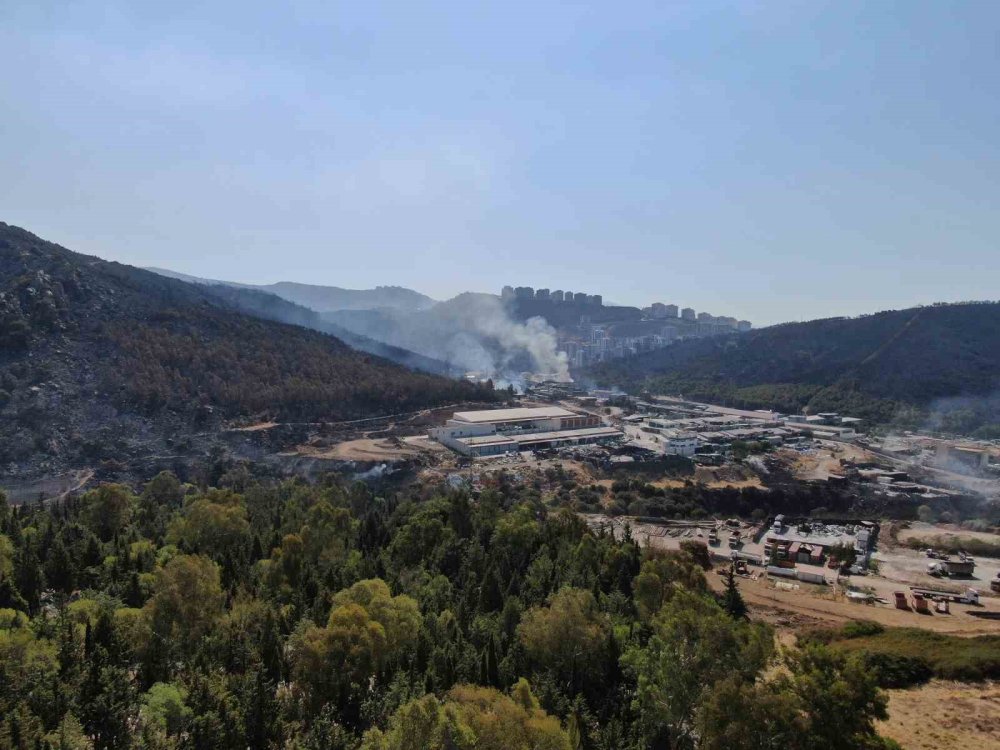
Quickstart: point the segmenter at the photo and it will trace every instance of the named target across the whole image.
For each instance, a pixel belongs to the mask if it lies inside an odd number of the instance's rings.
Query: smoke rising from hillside
[[[1000,437],[1000,390],[984,396],[960,396],[937,399],[928,407],[928,415],[923,428],[929,431],[951,433],[991,439]]]
[[[558,351],[556,332],[544,319],[536,317],[523,323],[513,319],[501,301],[492,295],[466,293],[424,312],[407,314],[383,310],[368,316],[356,314],[334,316],[336,322],[358,333],[448,362],[461,371],[477,371],[499,383],[521,385],[521,374],[526,371],[546,375],[559,381],[568,381],[570,377],[566,354]]]

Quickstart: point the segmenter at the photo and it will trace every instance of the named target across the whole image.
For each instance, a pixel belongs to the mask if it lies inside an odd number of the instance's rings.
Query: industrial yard
[[[684,542],[704,544],[718,570],[739,560],[741,593],[759,615],[786,629],[861,619],[957,635],[1000,634],[1000,534],[965,529],[944,519],[915,520],[916,508],[928,508],[932,514],[970,502],[968,487],[950,476],[989,484],[994,466],[989,452],[976,454],[914,439],[877,441],[858,435],[859,421],[836,413],[808,416],[744,410],[668,398],[624,399],[618,393],[588,392],[566,383],[541,383],[505,409],[438,411],[344,435],[318,438],[297,448],[300,457],[353,464],[361,476],[390,467],[410,467],[420,478],[478,492],[506,481],[527,482],[552,504],[576,509],[591,527],[630,533],[642,545],[664,550],[679,549]],[[638,488],[645,494],[686,492],[693,486],[705,491],[756,492],[758,497],[796,487],[812,487],[835,493],[869,510],[862,516],[835,519],[773,514],[755,519],[710,515],[700,518],[650,515],[649,504],[624,502]],[[953,454],[968,462],[969,475],[956,475]],[[972,590],[979,602],[964,601]],[[719,587],[721,578],[710,574],[712,584]],[[973,556],[960,548],[975,545]]]
[[[923,628],[937,632],[963,635],[1000,634],[1000,598],[989,586],[1000,572],[1000,559],[979,559],[973,577],[941,581],[926,574],[926,558],[922,553],[879,541],[876,528],[858,523],[822,524],[809,534],[799,534],[784,526],[782,532],[774,532],[774,522],[753,524],[734,519],[697,521],[684,520],[664,521],[592,514],[584,517],[593,528],[606,528],[621,536],[628,532],[641,544],[655,549],[678,550],[685,541],[705,544],[716,567],[726,568],[732,558],[748,563],[740,577],[740,590],[749,605],[771,613],[770,619],[791,629],[822,622],[837,623],[858,619],[872,620],[887,626]],[[806,562],[800,539],[808,539],[812,548],[865,545],[869,534],[875,535],[870,551],[871,567],[860,567],[861,574],[843,574],[829,566],[827,557]],[[959,592],[972,588],[980,594],[977,605],[950,602],[947,615],[930,608],[922,614],[912,604],[912,588]],[[797,552],[804,557],[793,565],[767,565],[767,539],[780,540],[800,545]],[[896,596],[898,592],[906,593],[907,609],[897,608]],[[721,589],[721,579],[710,575],[710,581]]]

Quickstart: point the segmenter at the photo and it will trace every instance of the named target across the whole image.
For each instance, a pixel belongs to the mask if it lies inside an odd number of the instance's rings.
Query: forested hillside
[[[102,457],[122,459],[134,451],[163,449],[163,441],[214,428],[221,420],[259,418],[308,421],[350,419],[472,399],[491,399],[494,394],[471,384],[419,373],[358,351],[323,333],[248,316],[197,286],[124,265],[76,254],[17,228],[0,223],[0,465],[32,461],[40,467],[80,464]]]
[[[441,375],[464,374],[451,372],[451,368],[443,361],[435,359],[355,333],[331,321],[316,311],[289,301],[274,294],[256,289],[225,285],[205,285],[204,289],[209,293],[222,299],[234,307],[257,317],[302,326],[333,335],[357,350],[378,356],[410,368]]]
[[[750,407],[772,407],[786,412],[835,410],[858,414],[883,423],[893,420],[922,421],[933,415],[945,420],[943,426],[966,430],[1000,430],[1000,416],[991,395],[1000,390],[1000,303],[964,303],[885,312],[854,318],[837,318],[779,325],[751,332],[715,338],[684,341],[666,349],[600,365],[590,372],[598,381]]]
[[[860,651],[847,655],[819,644],[775,651],[774,632],[765,624],[750,622],[734,578],[718,597],[706,586],[704,546],[661,554],[606,533],[593,533],[575,513],[550,511],[527,486],[502,481],[476,498],[419,485],[383,499],[356,485],[253,482],[245,471],[230,471],[190,486],[163,472],[135,494],[125,485],[104,485],[64,504],[8,509],[0,495],[0,750],[28,749],[371,750],[754,750],[888,750],[899,746],[876,735],[873,720],[885,717],[886,700],[877,684],[884,674]]]

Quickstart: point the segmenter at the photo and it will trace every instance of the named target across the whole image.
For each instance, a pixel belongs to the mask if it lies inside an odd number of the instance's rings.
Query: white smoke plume
[[[534,364],[536,373],[552,375],[553,379],[565,382],[570,380],[568,364],[565,352],[558,352],[556,330],[541,317],[533,317],[522,323],[513,320],[498,299],[490,297],[490,301],[478,305],[474,315],[467,321],[475,332],[498,342],[506,358],[501,364],[506,367],[519,352],[528,352]]]
[[[383,310],[369,320],[356,314],[334,317],[335,322],[358,333],[444,361],[463,371],[475,371],[500,383],[521,384],[523,371],[565,382],[571,380],[566,354],[558,351],[556,331],[543,318],[535,317],[523,323],[513,319],[498,297],[492,295],[467,293],[420,313],[393,313]]]

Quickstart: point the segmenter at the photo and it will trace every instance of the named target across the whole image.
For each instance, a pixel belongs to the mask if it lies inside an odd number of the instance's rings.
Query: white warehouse
[[[621,431],[603,425],[599,417],[591,414],[580,414],[561,407],[520,408],[457,412],[443,426],[430,429],[429,437],[466,456],[487,456],[524,450],[601,442],[622,437]]]

